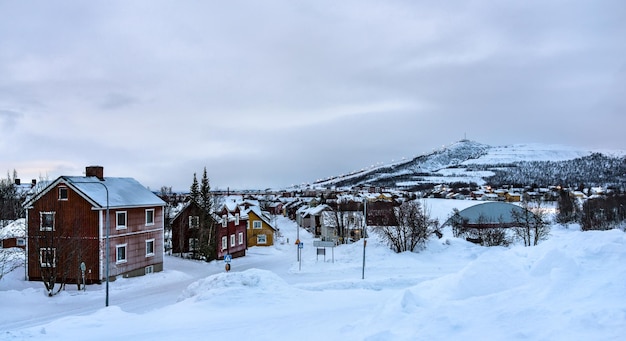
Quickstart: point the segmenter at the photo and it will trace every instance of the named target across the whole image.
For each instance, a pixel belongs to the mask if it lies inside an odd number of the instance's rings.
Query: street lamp
[[[105,263],[106,261],[105,272],[105,307],[109,307],[109,256],[110,258],[109,241],[110,220],[109,213],[109,192],[108,188],[105,184],[100,182],[80,181],[74,181],[70,180],[71,184],[72,183],[98,184],[103,186],[106,192],[106,209],[105,236]]]

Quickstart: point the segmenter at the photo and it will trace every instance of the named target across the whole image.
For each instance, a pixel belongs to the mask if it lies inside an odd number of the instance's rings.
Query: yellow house
[[[247,234],[247,247],[258,246],[270,246],[274,244],[274,236],[277,229],[272,226],[268,218],[263,214],[258,206],[251,206],[247,212],[248,217]]]

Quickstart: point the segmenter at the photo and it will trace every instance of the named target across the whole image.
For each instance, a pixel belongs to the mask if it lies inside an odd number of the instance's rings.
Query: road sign
[[[333,247],[335,246],[335,242],[331,241],[314,241],[314,246],[319,247]]]
[[[301,243],[298,243],[298,248],[301,249],[303,248],[303,242],[299,242]]]
[[[227,254],[224,256],[224,260],[226,263],[230,263],[232,259],[232,255],[231,254]]]

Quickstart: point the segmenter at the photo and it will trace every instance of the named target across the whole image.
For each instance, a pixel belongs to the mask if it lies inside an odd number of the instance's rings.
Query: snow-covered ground
[[[301,230],[300,238],[304,243],[301,263],[297,261],[296,225],[285,218],[279,218],[278,225],[283,235],[283,243],[270,248],[251,248],[246,257],[232,260],[232,272],[225,273],[223,262],[196,262],[168,256],[165,260],[166,271],[142,277],[111,282],[109,307],[105,307],[104,285],[91,285],[84,293],[71,286],[55,297],[48,298],[41,283],[24,282],[23,267],[0,280],[0,340],[108,340],[115,339],[178,340],[182,339],[299,340],[623,340],[626,334],[626,233],[619,230],[599,232],[581,232],[574,225],[568,229],[554,225],[550,239],[535,247],[481,247],[452,237],[448,230],[442,239],[433,238],[423,252],[394,254],[374,236],[368,239],[365,249],[365,268],[363,273],[363,242],[327,249],[326,258],[317,255],[310,235]],[[455,201],[428,201],[427,206],[441,221],[455,205]]]

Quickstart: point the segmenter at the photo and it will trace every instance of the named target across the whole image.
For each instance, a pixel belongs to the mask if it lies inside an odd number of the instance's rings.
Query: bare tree
[[[415,251],[420,247],[423,247],[428,238],[434,231],[438,224],[437,220],[431,219],[429,213],[418,201],[406,201],[394,209],[397,225],[393,226],[377,226],[376,231],[382,235],[394,252]]]
[[[41,278],[49,296],[53,296],[63,289],[70,280],[74,280],[80,288],[80,263],[87,260],[87,257],[97,257],[97,251],[99,242],[97,237],[89,237],[85,230],[76,219],[63,220],[51,213],[44,213],[40,216],[43,221],[41,229],[36,233],[29,236],[33,243],[34,248],[31,252],[31,256],[37,257]]]
[[[550,228],[545,218],[545,213],[543,212],[539,203],[536,204],[533,212],[527,202],[524,202],[522,206],[523,210],[512,210],[512,216],[517,226],[513,228],[514,234],[519,240],[523,241],[525,246],[534,246],[538,245],[539,241],[547,239],[550,232]]]

